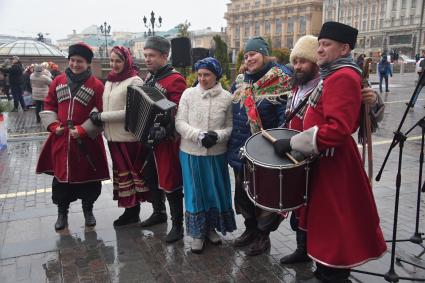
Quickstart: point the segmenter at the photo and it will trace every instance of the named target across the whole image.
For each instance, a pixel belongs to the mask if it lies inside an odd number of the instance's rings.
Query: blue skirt
[[[225,154],[214,156],[196,156],[180,151],[180,160],[182,169],[185,207],[186,208],[185,219],[187,234],[194,238],[204,238],[208,231],[215,229],[224,235],[228,232],[236,230],[235,214],[232,206],[232,202],[230,178]]]

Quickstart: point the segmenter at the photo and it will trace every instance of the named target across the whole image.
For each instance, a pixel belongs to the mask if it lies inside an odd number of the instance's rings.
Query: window
[[[375,20],[371,20],[370,25],[370,29],[373,30],[375,29]]]
[[[363,21],[362,24],[362,30],[365,31],[366,29],[366,25],[367,27],[366,22],[367,21]]]
[[[282,25],[280,17],[279,19],[278,17],[275,21],[275,33],[277,34],[281,34],[282,32]]]
[[[293,37],[291,36],[292,37],[287,37],[286,40],[286,46],[287,48],[292,49],[293,47]]]
[[[280,37],[276,37],[273,41],[273,48],[281,48],[281,39]]]
[[[300,25],[300,29],[299,31],[301,34],[305,34],[306,32],[306,17],[304,16],[300,16],[300,21],[299,19]]]
[[[260,34],[260,24],[257,20],[254,24],[254,34],[257,36],[261,35]]]
[[[294,31],[294,26],[293,19],[292,17],[288,17],[287,30],[288,33],[293,33]]]
[[[367,10],[368,6],[367,8],[367,3],[365,3],[363,9],[363,14],[367,14]]]
[[[271,21],[267,20],[265,22],[265,34],[270,34],[271,27],[270,22]]]
[[[249,36],[250,30],[250,23],[245,23],[244,31],[244,35],[245,37]]]
[[[240,26],[241,25],[237,24],[235,30],[235,38],[239,38],[240,36]]]
[[[416,8],[416,0],[412,0],[411,4],[411,8]]]
[[[406,9],[406,0],[402,0],[402,9]]]

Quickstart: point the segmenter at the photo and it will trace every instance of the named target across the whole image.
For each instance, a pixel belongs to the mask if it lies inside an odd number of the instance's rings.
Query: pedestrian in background
[[[36,120],[39,124],[41,120],[39,114],[44,108],[43,106],[45,98],[47,97],[49,89],[52,79],[43,73],[44,68],[40,65],[35,65],[34,70],[30,77],[30,81],[32,89],[32,97],[35,102],[36,110]]]
[[[9,100],[13,99],[10,96],[10,90],[9,75],[7,71],[11,66],[11,62],[10,59],[5,59],[1,66],[0,67],[0,71],[3,76],[3,87],[2,91],[4,95],[5,94],[8,100]]]
[[[197,86],[186,89],[181,98],[176,118],[176,130],[181,135],[180,156],[180,161],[182,169],[185,207],[186,211],[185,215],[186,231],[193,239],[191,249],[195,253],[201,253],[206,239],[215,244],[221,243],[221,239],[216,230],[224,235],[236,229],[235,215],[232,206],[231,185],[226,156],[227,144],[232,128],[232,114],[231,110],[232,98],[231,94],[223,89],[219,81],[222,75],[222,69],[220,63],[214,58],[208,57],[196,62],[195,67],[197,74],[198,82]]]
[[[12,111],[12,112],[16,112],[18,111],[19,103],[24,111],[28,111],[23,98],[22,81],[23,69],[22,65],[18,56],[13,56],[12,61],[12,66],[9,68],[5,70],[7,71],[9,75],[9,79],[10,87],[14,102],[14,107]]]
[[[391,64],[388,62],[386,56],[382,56],[381,60],[378,64],[379,80],[379,85],[380,93],[382,93],[382,83],[385,78],[385,91],[388,92],[389,92],[388,83],[388,76],[392,76]]]
[[[30,64],[32,65],[27,66],[24,71],[22,77],[22,84],[23,96],[26,107],[28,108],[33,105],[32,90],[30,78],[31,75],[34,71],[34,64]]]

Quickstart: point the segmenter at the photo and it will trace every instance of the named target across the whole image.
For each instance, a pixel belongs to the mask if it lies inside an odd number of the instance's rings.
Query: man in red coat
[[[48,95],[44,103],[44,110],[40,114],[43,124],[48,130],[50,134],[42,149],[38,162],[36,172],[39,174],[44,173],[53,175],[52,190],[52,200],[58,207],[58,218],[55,225],[55,230],[63,230],[68,224],[68,213],[69,203],[81,198],[86,226],[96,226],[96,220],[92,212],[93,205],[101,193],[101,181],[109,178],[106,155],[102,138],[99,134],[103,130],[95,126],[89,118],[90,112],[96,109],[102,112],[102,96],[104,88],[102,83],[92,75],[89,67],[94,54],[89,47],[82,42],[69,47],[69,65],[64,74],[57,76],[50,86]]]
[[[307,209],[304,222],[308,231],[307,246],[308,255],[316,262],[317,269],[314,275],[323,282],[349,282],[350,268],[380,257],[384,254],[387,248],[379,224],[379,218],[370,184],[363,168],[357,145],[351,136],[359,126],[361,100],[361,71],[352,59],[351,52],[354,47],[358,31],[350,26],[335,22],[328,22],[323,25],[319,35],[318,62],[321,80],[318,86],[310,96],[303,123],[303,132],[288,139],[278,140],[274,145],[276,153],[281,155],[292,150],[298,151],[306,155],[320,155],[312,169],[311,184]]]
[[[154,159],[148,160],[147,177],[148,183],[151,189],[151,201],[153,208],[153,213],[148,219],[141,223],[142,228],[166,222],[167,218],[165,204],[164,191],[168,200],[172,219],[172,227],[166,238],[166,242],[171,243],[183,238],[183,198],[181,169],[179,159],[179,148],[180,140],[174,135],[166,132],[175,127],[168,125],[163,125],[151,129],[150,134],[156,141],[153,155]],[[186,87],[185,78],[168,64],[168,57],[170,49],[170,42],[162,36],[151,36],[146,40],[143,51],[147,68],[149,73],[145,81],[145,85],[157,88],[171,101],[178,104],[181,96]]]

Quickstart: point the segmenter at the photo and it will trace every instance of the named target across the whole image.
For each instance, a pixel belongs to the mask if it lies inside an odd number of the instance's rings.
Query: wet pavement
[[[123,212],[112,199],[112,185],[110,181],[104,182],[103,191],[94,208],[97,224],[95,228],[85,228],[80,200],[70,205],[69,228],[59,233],[55,232],[53,225],[56,219],[56,206],[51,203],[51,176],[34,174],[37,159],[46,135],[35,121],[34,110],[9,114],[9,143],[7,149],[0,152],[0,282],[238,282],[301,282],[311,277],[315,266],[307,264],[282,267],[278,260],[295,249],[295,235],[289,226],[289,221],[284,221],[276,232],[271,233],[272,247],[268,253],[255,257],[245,256],[246,249],[232,248],[231,241],[243,232],[243,218],[237,215],[238,230],[225,236],[223,244],[219,246],[208,245],[201,255],[190,253],[191,238],[187,237],[174,244],[164,244],[165,235],[171,227],[171,222],[146,229],[135,225],[114,230],[112,222]],[[397,237],[401,239],[409,239],[415,231],[416,210],[421,130],[416,127],[410,134],[404,148]],[[374,172],[378,171],[390,145],[393,135],[405,110],[405,104],[412,94],[416,77],[412,74],[396,75],[390,81],[390,93],[384,96],[386,103],[385,117],[374,137]],[[381,225],[386,239],[392,239],[394,206],[398,151],[397,147],[391,154],[381,181],[374,183],[374,192],[381,220]],[[396,243],[396,255],[425,268],[425,258],[423,246],[407,241]],[[385,274],[389,269],[391,256],[391,242],[384,258],[364,264],[359,269]],[[406,131],[425,115],[424,90],[414,110],[408,112],[402,131]],[[395,270],[398,275],[425,279],[425,270],[405,263],[396,263]],[[352,282],[386,282],[383,278],[352,272]],[[425,232],[425,194],[421,193],[419,232]],[[152,211],[150,204],[142,204],[141,219],[147,218]]]

